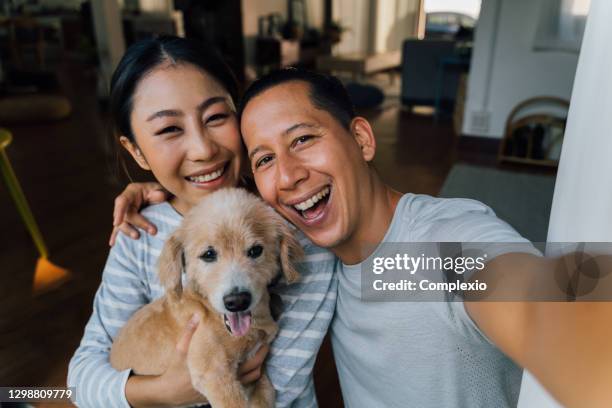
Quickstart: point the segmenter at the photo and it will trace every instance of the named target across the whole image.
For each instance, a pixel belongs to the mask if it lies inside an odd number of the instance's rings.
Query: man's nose
[[[308,172],[301,162],[291,157],[277,157],[277,177],[279,190],[289,190],[294,188],[302,181],[307,178]]]

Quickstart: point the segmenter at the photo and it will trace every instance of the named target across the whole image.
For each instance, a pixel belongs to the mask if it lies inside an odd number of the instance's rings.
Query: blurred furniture
[[[436,84],[436,89],[434,106],[435,110],[434,120],[438,121],[442,114],[442,104],[444,89],[445,89],[447,76],[453,75],[452,80],[453,81],[450,85],[456,90],[458,89],[459,82],[457,77],[455,76],[457,72],[461,74],[469,72],[470,64],[470,58],[463,56],[456,56],[454,55],[441,58],[438,65],[438,70]],[[455,91],[455,98],[456,100],[457,91]]]
[[[161,34],[176,35],[181,37],[185,37],[182,12],[175,11],[170,14],[154,13],[141,13],[135,14],[127,13],[123,15],[123,29],[127,47],[133,43],[146,38],[150,38]]]
[[[268,36],[257,36],[255,42],[255,63],[261,75],[269,70],[298,64],[300,59],[300,40],[288,40],[276,37]]]
[[[185,25],[185,35],[189,38],[200,40],[212,45],[221,55],[224,61],[229,65],[241,85],[244,81],[245,61],[245,39],[243,33],[243,8],[254,7],[256,2],[250,2],[238,0],[208,1],[196,0],[174,0],[175,9],[182,11]]]
[[[372,54],[354,53],[335,55],[322,55],[317,58],[316,65],[318,70],[332,72],[347,72],[351,73],[354,80],[358,79],[374,73],[391,70],[399,67],[401,62],[401,51],[391,51],[391,52]]]
[[[543,96],[528,99],[516,105],[509,115],[506,122],[504,135],[499,147],[498,162],[509,162],[541,166],[557,167],[560,156],[569,104],[567,100],[555,97]]]
[[[440,40],[427,40],[409,39],[404,41],[402,48],[401,67],[401,97],[402,103],[408,106],[423,105],[435,106],[440,110],[454,105],[459,77],[463,70],[450,69],[452,64],[451,59],[457,57],[455,51],[456,41]]]
[[[6,28],[9,34],[9,46],[11,53],[12,62],[17,66],[24,67],[25,55],[28,50],[33,50],[38,64],[39,68],[44,68],[45,64],[45,57],[44,53],[45,49],[44,26],[38,22],[34,17],[16,17],[0,20],[0,25]]]
[[[20,95],[0,96],[0,123],[6,124],[11,123],[23,123],[30,124],[63,119],[69,116],[71,112],[71,104],[63,95],[41,94],[30,94],[28,95]]]

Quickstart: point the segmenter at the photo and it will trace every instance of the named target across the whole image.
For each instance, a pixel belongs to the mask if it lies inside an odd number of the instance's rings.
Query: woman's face
[[[133,97],[131,124],[136,144],[130,143],[126,137],[120,138],[121,142],[143,169],[150,170],[161,184],[174,195],[173,204],[178,211],[183,213],[191,208],[205,195],[220,188],[234,186],[238,183],[244,152],[233,102],[227,91],[207,73],[190,64],[176,64],[164,63],[145,76],[139,83]]]

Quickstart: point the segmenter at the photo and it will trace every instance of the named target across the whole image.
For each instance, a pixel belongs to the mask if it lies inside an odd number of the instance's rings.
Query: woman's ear
[[[372,129],[368,121],[362,117],[356,117],[352,120],[350,128],[351,133],[360,147],[363,159],[367,162],[372,161],[375,155],[376,149],[376,140]]]
[[[119,136],[119,140],[122,146],[126,149],[141,168],[145,170],[151,170],[146,160],[138,146],[127,138],[126,136]]]

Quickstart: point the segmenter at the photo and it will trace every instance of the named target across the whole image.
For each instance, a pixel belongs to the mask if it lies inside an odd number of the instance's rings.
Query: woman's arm
[[[193,400],[194,393],[185,392],[191,385],[186,367],[176,364],[169,376],[147,377],[132,375],[130,370],[117,371],[110,365],[109,355],[113,340],[132,314],[151,300],[145,286],[144,270],[139,267],[137,258],[133,250],[135,242],[121,235],[118,239],[116,246],[111,249],[103,274],[102,282],[95,296],[92,316],[86,326],[84,336],[69,365],[68,385],[76,388],[76,404],[81,407],[96,407],[105,406],[120,407],[156,405],[161,406],[167,404],[180,396],[180,400],[189,399],[195,402],[204,402],[203,397],[197,393],[197,399]]]
[[[336,257],[330,252],[314,245],[300,232],[298,238],[304,249],[305,258],[298,266],[301,276],[297,283],[287,285],[283,282],[272,289],[272,293],[280,296],[283,302],[283,308],[279,320],[279,332],[272,345],[266,367],[267,373],[276,390],[276,408],[289,407],[296,408],[316,406],[312,372],[319,349],[330,324],[335,308],[337,289],[337,279],[335,273]]]

